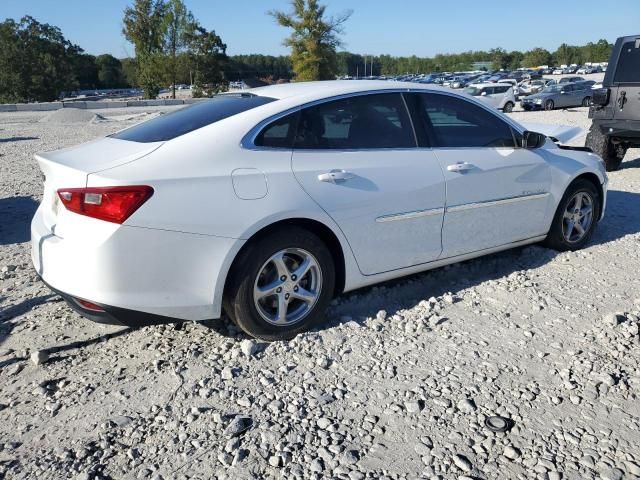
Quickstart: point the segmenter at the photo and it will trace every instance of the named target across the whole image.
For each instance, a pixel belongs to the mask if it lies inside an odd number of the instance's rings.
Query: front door
[[[441,233],[444,210],[445,192],[444,176],[433,150],[416,148],[415,136],[402,94],[398,93],[385,93],[353,96],[303,109],[300,116],[293,155],[292,166],[295,176],[304,189],[337,223],[347,238],[362,273],[368,275],[415,265],[437,259],[441,252]]]
[[[496,113],[490,112],[470,101],[446,94],[422,94],[420,111],[436,155],[444,173],[447,187],[446,209],[442,235],[443,247],[442,258],[450,257],[503,245],[545,234],[548,226],[550,211],[553,207],[550,193],[551,171],[540,151],[517,148],[512,128]]]

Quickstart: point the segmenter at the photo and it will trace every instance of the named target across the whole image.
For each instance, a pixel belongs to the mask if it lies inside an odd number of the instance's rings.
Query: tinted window
[[[564,93],[570,92],[574,90],[574,87],[571,85],[567,84],[562,87],[562,91],[566,92]]]
[[[401,94],[375,94],[357,96],[326,103],[302,110],[298,125],[295,147],[303,149],[355,149],[378,148],[408,148],[416,146],[413,130]]]
[[[624,43],[620,55],[614,78],[614,82],[627,83],[640,83],[640,41],[637,40]]]
[[[297,112],[279,119],[268,125],[259,133],[254,142],[256,146],[275,148],[292,148],[295,132],[297,126],[298,112]]]
[[[514,138],[510,126],[495,115],[468,101],[451,96],[435,94],[420,94],[421,102],[419,111],[431,140],[432,145],[438,147],[515,147]]]
[[[511,87],[509,86],[501,86],[499,87],[495,87],[496,94],[497,93],[504,93],[508,91]]]
[[[160,116],[110,136],[119,139],[145,143],[152,142],[166,141],[245,111],[275,101],[273,98],[251,95],[237,95],[230,94],[217,96],[209,100],[203,101],[171,113]]]

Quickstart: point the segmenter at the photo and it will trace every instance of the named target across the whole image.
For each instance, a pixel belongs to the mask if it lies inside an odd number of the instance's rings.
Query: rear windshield
[[[259,106],[275,101],[275,98],[244,94],[224,94],[205,101],[200,102],[174,112],[160,116],[112,135],[112,138],[144,143],[166,141],[232,116]]]
[[[623,44],[618,63],[615,74],[614,82],[619,83],[640,83],[640,39],[633,41],[627,42]]]

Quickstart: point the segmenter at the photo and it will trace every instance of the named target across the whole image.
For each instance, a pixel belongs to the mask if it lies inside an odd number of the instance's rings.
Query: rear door
[[[441,252],[441,232],[444,213],[445,190],[444,175],[432,149],[418,149],[414,131],[402,93],[378,93],[373,94],[360,94],[303,109],[300,114],[292,159],[293,172],[303,188],[318,205],[330,215],[346,236],[362,273],[368,275],[415,265],[437,259]]]
[[[514,133],[509,125],[497,112],[493,113],[465,99],[438,93],[419,94],[422,106],[417,114],[421,116],[431,144],[445,175],[447,192],[445,218],[442,232],[443,258],[455,256],[511,243],[545,234],[553,207],[550,193],[551,183],[551,170],[544,158],[542,150],[529,150],[517,147]]]
[[[617,93],[612,87],[612,103],[615,99],[614,110],[614,118],[622,120],[640,120],[640,37],[629,39],[623,43],[620,53],[613,79],[613,83],[617,89]]]

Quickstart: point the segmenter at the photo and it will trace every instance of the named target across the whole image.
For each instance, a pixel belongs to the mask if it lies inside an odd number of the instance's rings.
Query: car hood
[[[548,124],[533,122],[519,122],[524,128],[530,131],[541,133],[556,140],[561,143],[566,143],[577,137],[582,136],[586,131],[580,127],[565,125]]]

